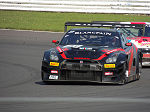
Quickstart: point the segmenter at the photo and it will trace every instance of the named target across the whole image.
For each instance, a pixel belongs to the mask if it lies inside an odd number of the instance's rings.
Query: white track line
[[[83,103],[82,102],[88,103],[89,101],[89,103],[94,102],[105,102],[109,103],[113,102],[120,103],[150,103],[150,99],[136,98],[97,98],[81,97],[0,97],[0,103],[5,103],[3,102],[7,103],[5,102],[9,103],[22,102],[35,103],[39,102],[38,103],[56,102],[72,102],[74,103],[79,102]]]
[[[28,30],[23,30],[11,29],[0,29],[0,30],[7,31],[15,31],[28,32],[39,32],[52,33],[65,33],[63,32],[57,32],[45,31],[40,31]]]

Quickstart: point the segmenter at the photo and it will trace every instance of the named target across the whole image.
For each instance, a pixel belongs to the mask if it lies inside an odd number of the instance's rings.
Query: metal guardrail
[[[42,11],[61,12],[77,12],[94,13],[121,13],[140,14],[150,14],[150,0],[75,0],[77,1],[71,0],[0,0],[0,9],[3,10],[18,10],[37,11]]]

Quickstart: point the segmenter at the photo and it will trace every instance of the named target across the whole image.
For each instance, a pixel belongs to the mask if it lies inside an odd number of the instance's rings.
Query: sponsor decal
[[[72,48],[78,48],[84,45],[65,45],[67,46],[63,46],[63,48],[71,47]]]
[[[144,48],[147,47],[145,48],[150,47],[150,42],[141,42],[137,41],[133,43],[139,48]]]
[[[50,74],[49,79],[53,79],[57,80],[58,78],[58,76],[56,75],[51,75]]]
[[[83,64],[83,61],[80,61],[81,64]]]
[[[58,71],[56,70],[51,70],[51,73],[54,74],[58,74]]]
[[[59,63],[57,62],[50,62],[50,66],[59,66]]]
[[[108,76],[113,75],[113,72],[105,72],[104,76],[105,75]]]
[[[139,43],[139,45],[144,46],[150,46],[150,42],[141,42],[143,43]]]
[[[82,50],[92,50],[92,48],[86,48],[81,47],[81,48],[78,49]]]
[[[113,34],[110,32],[93,32],[87,31],[89,32],[75,32],[76,35],[81,34],[79,35],[84,34],[88,34],[101,35],[111,36]]]
[[[115,64],[104,64],[104,68],[115,68]]]

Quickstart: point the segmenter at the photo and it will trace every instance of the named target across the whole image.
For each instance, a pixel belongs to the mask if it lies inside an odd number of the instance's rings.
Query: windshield
[[[111,46],[116,47],[120,47],[121,44],[119,36],[118,36],[119,34],[115,32],[101,32],[97,31],[99,32],[83,31],[69,31],[63,38],[61,42],[60,41],[60,45],[87,45],[91,46],[89,45],[94,46],[107,46],[105,47]]]
[[[144,36],[146,37],[150,37],[150,25],[147,25],[145,28],[145,32]]]

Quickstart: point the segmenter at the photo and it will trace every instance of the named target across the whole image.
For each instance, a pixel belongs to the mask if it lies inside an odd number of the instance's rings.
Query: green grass
[[[130,21],[135,22],[133,21],[140,22],[150,22],[150,16],[142,15],[134,15],[116,14],[95,14],[77,13],[62,13],[44,12],[40,12],[22,11],[8,11],[0,10],[0,28],[5,29],[13,29],[30,30],[34,30],[51,31],[60,32],[64,31],[64,23],[68,21],[77,22],[81,22],[100,21]]]

